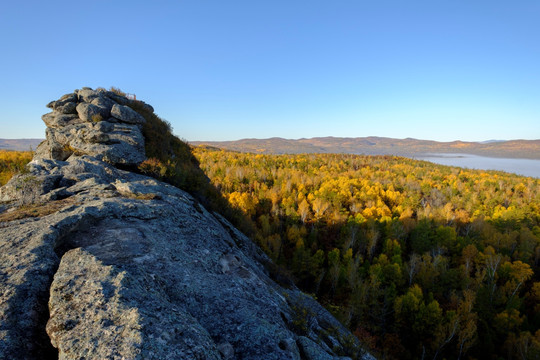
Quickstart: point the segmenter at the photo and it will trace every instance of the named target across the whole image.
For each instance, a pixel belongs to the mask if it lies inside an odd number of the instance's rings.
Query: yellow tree
[[[317,218],[318,218],[322,217],[330,205],[327,201],[321,198],[316,198],[313,202],[313,211],[314,211]]]
[[[509,290],[512,291],[508,299],[509,303],[513,299],[516,294],[521,286],[524,282],[531,278],[534,272],[529,265],[520,261],[516,261],[512,263],[507,262],[504,265],[509,267],[510,271],[510,275],[512,279],[507,285]]]
[[[248,215],[251,216],[255,215],[256,207],[258,201],[254,197],[247,193],[245,193],[234,191],[229,196],[229,201],[233,207],[238,208]]]
[[[300,216],[302,222],[305,223],[310,212],[310,208],[309,204],[305,198],[298,206],[298,212]]]

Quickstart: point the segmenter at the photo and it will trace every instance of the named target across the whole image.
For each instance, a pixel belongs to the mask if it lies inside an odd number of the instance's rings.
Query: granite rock
[[[88,88],[84,88],[71,94],[66,94],[58,100],[50,102],[47,106],[54,110],[42,116],[42,119],[47,126],[46,133],[46,141],[36,149],[36,157],[48,159],[65,160],[74,154],[79,155],[89,155],[101,160],[117,165],[135,166],[146,159],[144,151],[144,139],[142,133],[142,127],[145,122],[145,118],[128,106],[134,101],[113,92]],[[144,108],[150,105],[139,102]]]
[[[143,140],[139,124],[105,121],[92,123],[70,119],[49,122],[59,125],[47,129],[47,141],[27,166],[27,172],[11,179],[0,191],[0,359],[276,359],[330,359],[373,358],[363,352],[355,337],[310,296],[304,294],[291,284],[279,285],[266,267],[271,261],[258,247],[219,214],[210,212],[184,191],[149,177],[118,168],[123,158],[144,159]],[[94,106],[108,106],[96,100],[108,92],[87,89],[77,91],[77,101],[95,101]],[[69,156],[52,155],[52,146],[73,147]],[[120,142],[129,143],[124,152],[109,153]],[[55,117],[65,116],[51,105]],[[126,138],[119,138],[120,134],[131,134]]]
[[[120,121],[131,124],[143,124],[147,121],[141,115],[127,106],[115,104],[112,108],[111,115]]]

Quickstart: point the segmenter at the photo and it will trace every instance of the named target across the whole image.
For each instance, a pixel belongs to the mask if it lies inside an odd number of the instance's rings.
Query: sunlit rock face
[[[141,129],[144,119],[128,107],[130,100],[113,93],[84,88],[49,104],[53,112],[44,116],[47,127],[47,139],[27,167],[27,172],[13,178],[0,192],[0,348],[0,359],[343,359],[364,357],[357,341],[344,327],[313,299],[283,281],[278,284],[269,270],[271,262],[260,249],[222,217],[205,209],[189,194],[175,187],[125,169],[125,164],[137,164],[145,158]]]
[[[84,88],[63,96],[58,100],[50,102],[47,106],[54,111],[43,115],[42,119],[47,126],[46,139],[36,150],[36,157],[40,158],[58,160],[65,160],[73,154],[82,155],[89,155],[114,165],[135,165],[145,160],[144,145],[144,140],[141,130],[145,122],[144,118],[128,106],[133,100],[109,91]]]

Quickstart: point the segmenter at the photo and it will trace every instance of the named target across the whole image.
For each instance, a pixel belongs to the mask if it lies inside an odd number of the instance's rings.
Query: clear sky
[[[378,136],[440,140],[540,139],[540,0],[399,0],[341,1],[249,0],[97,1],[2,1],[0,5],[0,138],[43,138],[45,127],[39,117],[48,111],[46,103],[83,86],[98,87],[116,86],[153,105],[158,115],[172,123],[175,133],[186,140],[233,140],[244,138],[339,136],[349,137]]]

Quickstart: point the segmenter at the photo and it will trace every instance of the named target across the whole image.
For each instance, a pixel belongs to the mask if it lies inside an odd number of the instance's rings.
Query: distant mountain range
[[[36,148],[44,139],[0,139],[0,150],[11,150],[22,151],[35,150]]]
[[[380,137],[361,137],[353,138],[331,137],[321,137],[306,139],[287,139],[275,137],[266,139],[243,139],[235,141],[195,141],[190,143],[195,146],[203,145],[235,151],[270,154],[326,153],[340,153],[374,155],[394,155],[412,157],[429,154],[458,153],[494,157],[513,158],[540,159],[540,140],[492,140],[481,142],[465,142],[461,141],[441,142],[409,138],[405,139],[399,139]],[[0,139],[0,149],[21,151],[34,150],[43,139]]]
[[[234,141],[199,141],[191,142],[192,145],[203,145],[235,151],[270,154],[326,153],[340,153],[374,155],[394,155],[411,157],[429,154],[454,153],[469,154],[492,157],[540,159],[540,140],[511,140],[507,141],[493,140],[482,142],[466,142],[462,141],[442,142],[415,139],[411,138],[399,139],[380,137],[360,137],[356,138],[322,137],[294,140],[275,137],[266,139],[245,139]]]

